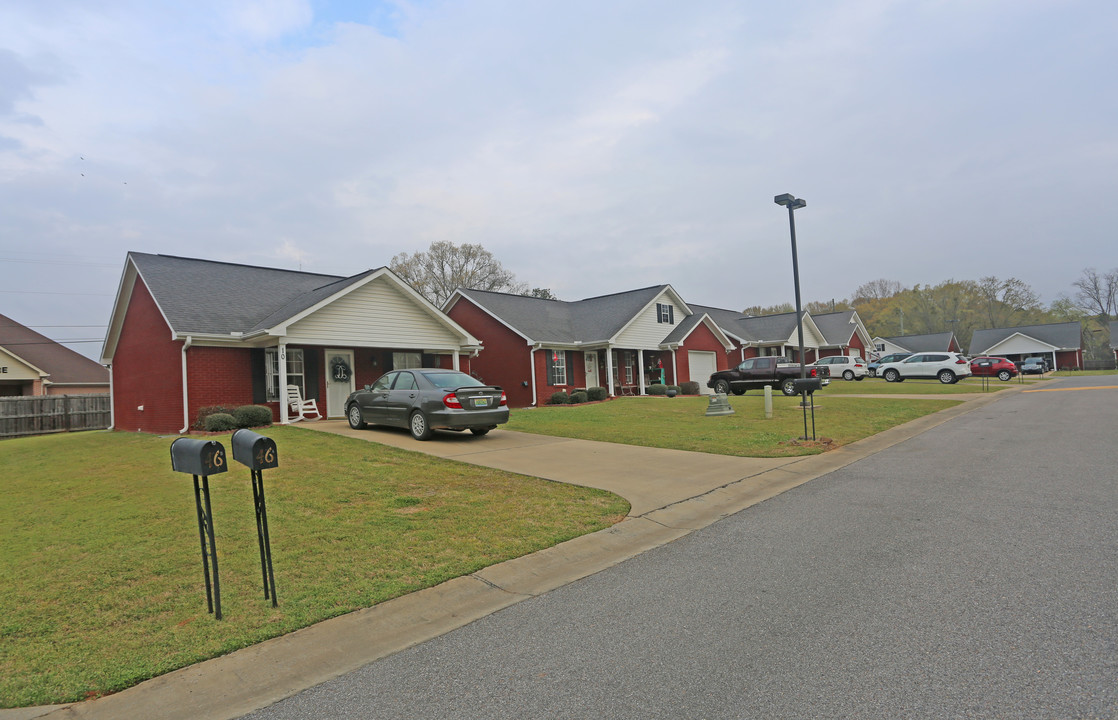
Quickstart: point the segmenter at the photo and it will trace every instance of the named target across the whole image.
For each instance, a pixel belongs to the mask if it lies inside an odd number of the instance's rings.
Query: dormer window
[[[658,323],[669,324],[674,324],[674,308],[671,304],[657,303],[657,309]]]

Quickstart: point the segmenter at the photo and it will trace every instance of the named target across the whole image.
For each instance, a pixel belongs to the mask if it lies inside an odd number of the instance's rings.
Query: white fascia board
[[[263,333],[285,337],[289,326],[331,304],[339,299],[376,280],[383,278],[394,284],[434,319],[461,337],[463,346],[479,345],[480,341],[452,320],[387,267],[382,267],[371,273],[361,281],[353,283],[308,308],[265,330]]]
[[[1046,351],[1058,351],[1064,349],[1040,340],[1036,338],[1020,332],[1016,332],[1001,340],[983,352],[982,354],[998,354],[994,352],[998,347],[1007,343],[1017,338],[1021,338],[1035,343],[1048,349]]]
[[[512,332],[525,340],[527,344],[532,345],[536,343],[541,342],[529,337],[519,330],[505,321],[505,320],[478,301],[478,300],[457,290],[444,306],[449,311],[457,301],[455,297],[467,300]]]

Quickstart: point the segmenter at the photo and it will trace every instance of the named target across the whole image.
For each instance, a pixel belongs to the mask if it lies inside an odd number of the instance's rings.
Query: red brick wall
[[[137,278],[125,316],[113,361],[112,378],[115,428],[123,430],[165,433],[176,433],[183,425],[181,376],[181,349],[183,342],[170,340],[170,331],[143,282]]]
[[[1072,351],[1056,352],[1056,368],[1057,370],[1063,367],[1068,367],[1083,368],[1081,351]]]
[[[448,313],[450,317],[482,342],[484,348],[477,357],[470,360],[468,366],[483,382],[500,386],[505,390],[510,407],[528,407],[532,402],[530,350],[525,339],[498,322],[467,299],[461,297]]]
[[[222,348],[193,346],[187,350],[189,416],[192,423],[197,420],[199,410],[203,407],[219,405],[234,407],[253,404],[251,354],[248,348]],[[272,402],[274,419],[278,419],[278,404]]]
[[[691,377],[687,351],[706,351],[715,353],[717,371],[725,370],[739,362],[740,351],[736,348],[728,354],[722,344],[705,324],[699,324],[696,328],[684,341],[684,345],[676,352],[676,358],[679,383],[690,381],[699,382],[700,388],[704,388],[709,377]]]

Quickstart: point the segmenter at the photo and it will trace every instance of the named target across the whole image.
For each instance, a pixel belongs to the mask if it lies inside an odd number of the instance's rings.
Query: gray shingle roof
[[[106,368],[84,356],[3,315],[0,315],[0,346],[40,370],[49,374],[48,380],[53,383],[80,384],[109,384],[109,374]]]
[[[951,341],[954,336],[953,332],[942,332],[929,334],[889,337],[883,339],[910,352],[948,351],[951,345]]]
[[[368,275],[372,270],[347,278],[335,276],[162,255],[130,252],[129,257],[175,333],[214,334],[247,333],[275,325]]]
[[[638,312],[669,286],[662,285],[575,301],[548,300],[527,296],[468,289],[458,289],[462,295],[485,309],[533,342],[573,343],[579,341],[586,343],[604,342],[616,335]]]
[[[1081,345],[1082,327],[1079,321],[1058,323],[978,330],[972,335],[971,354],[976,355],[985,353],[999,343],[1018,333],[1063,350],[1079,349]]]
[[[812,319],[822,334],[827,345],[847,345],[857,329],[853,319],[855,313],[854,309],[822,314],[812,314]]]

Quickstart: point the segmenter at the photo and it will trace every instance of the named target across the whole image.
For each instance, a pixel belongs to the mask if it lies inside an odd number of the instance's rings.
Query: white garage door
[[[700,392],[704,394],[712,394],[713,390],[707,387],[706,384],[709,378],[716,370],[716,356],[714,352],[696,351],[688,351],[688,361],[689,365],[690,379],[698,383],[700,387]]]

